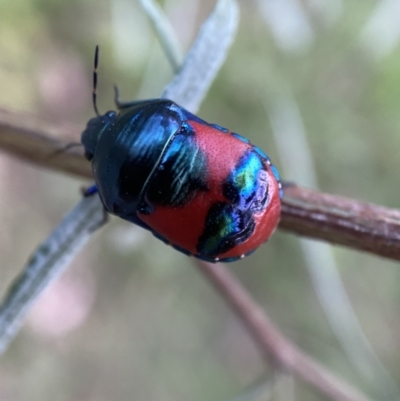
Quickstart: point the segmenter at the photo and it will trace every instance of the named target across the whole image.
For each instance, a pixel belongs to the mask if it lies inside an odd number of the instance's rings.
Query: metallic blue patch
[[[208,257],[225,253],[250,238],[254,231],[256,225],[252,214],[264,210],[268,205],[268,173],[260,155],[252,149],[248,149],[241,157],[227,178],[222,184],[222,193],[228,202],[217,202],[213,204],[207,214],[204,231],[199,238],[197,246],[197,252]]]
[[[192,255],[199,259],[203,260],[210,263],[220,263],[218,262],[227,263],[234,262],[240,260],[244,258],[241,256],[230,257],[222,258],[218,258],[218,260],[215,260],[215,258],[204,256],[205,255],[195,254],[197,255]],[[252,250],[250,251],[243,256],[246,257],[253,253],[256,250]]]
[[[247,144],[251,143],[250,142],[247,138],[244,137],[239,134],[235,133],[232,133],[231,135],[236,138]]]
[[[262,157],[268,161],[270,161],[270,159],[267,154],[262,151],[259,147],[255,146],[254,145],[254,150]]]
[[[170,101],[159,99],[160,100],[138,102],[135,106],[125,109],[116,116],[109,112],[106,116],[110,120],[102,131],[94,131],[96,121],[90,122],[82,135],[82,140],[87,157],[91,156],[92,148],[96,149],[92,157],[92,166],[100,197],[107,211],[126,219],[135,213],[144,190],[156,167],[159,160],[174,137],[179,132],[184,121],[179,107]],[[102,121],[103,116],[96,118]]]
[[[221,126],[217,124],[216,124],[212,123],[214,124],[209,124],[211,127],[216,128],[216,129],[225,133],[228,133],[229,131],[228,129]]]
[[[257,178],[258,175],[263,166],[259,158],[255,154],[251,152],[246,158],[242,158],[240,162],[232,173],[232,177],[235,186],[239,189],[242,200],[243,198],[248,199],[256,190],[258,185]]]
[[[235,247],[239,243],[246,241],[253,233],[255,228],[255,223],[251,212],[247,210],[243,210],[228,203],[224,202],[216,202],[211,207],[207,215],[205,223],[205,228],[198,241],[197,248],[198,253],[206,257],[210,257],[224,253]]]
[[[224,196],[233,204],[241,210],[250,210],[255,213],[262,210],[267,206],[268,190],[268,174],[261,160],[259,155],[252,150],[249,150],[242,156],[235,167],[227,178],[222,187]]]
[[[240,257],[232,257],[228,258],[222,258],[221,261],[227,263],[236,261],[242,258]]]
[[[280,176],[278,171],[276,167],[275,166],[271,164],[270,167],[277,181],[280,182]]]
[[[206,181],[208,171],[206,155],[201,150],[194,139],[194,132],[189,124],[184,123],[179,131],[175,136],[168,147],[149,181],[149,185],[145,188],[146,192],[146,202],[152,204],[165,205],[171,207],[182,206],[191,200],[195,195],[199,191],[207,190]]]
[[[282,200],[283,197],[283,193],[284,195],[283,190],[284,189],[280,189],[279,192],[280,197]]]

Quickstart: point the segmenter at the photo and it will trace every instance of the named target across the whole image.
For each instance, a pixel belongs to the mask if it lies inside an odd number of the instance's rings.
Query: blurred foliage
[[[186,258],[138,228],[113,218],[111,224],[100,232],[55,287],[48,289],[32,312],[25,327],[0,364],[0,400],[62,400],[226,400],[266,372],[272,374],[273,367],[266,365],[236,318]],[[327,25],[319,14],[307,8],[314,34],[312,43],[300,51],[282,52],[254,2],[241,1],[242,17],[237,39],[224,66],[199,114],[206,119],[241,133],[263,148],[279,167],[269,121],[261,98],[272,99],[281,82],[289,86],[302,114],[322,190],[399,208],[400,132],[400,55],[398,46],[383,57],[376,58],[360,41],[360,34],[379,2],[348,0],[334,21]],[[0,106],[35,113],[56,120],[64,120],[84,125],[93,114],[91,102],[91,72],[95,44],[101,45],[98,98],[100,111],[112,108],[112,83],[120,84],[123,99],[159,95],[172,74],[146,18],[135,0],[94,1],[2,0],[0,18]],[[229,266],[288,337],[335,372],[368,391],[337,342],[318,303],[295,236],[280,231],[251,257]],[[0,222],[1,288],[2,294],[23,265],[32,251],[79,198],[82,181],[31,166],[0,152]],[[396,382],[400,383],[400,289],[400,270],[397,263],[348,249],[334,248],[343,280],[368,338]],[[213,2],[168,1],[168,13],[184,47],[188,47],[203,19],[213,7]],[[298,381],[294,390],[299,400],[322,400],[321,396]]]

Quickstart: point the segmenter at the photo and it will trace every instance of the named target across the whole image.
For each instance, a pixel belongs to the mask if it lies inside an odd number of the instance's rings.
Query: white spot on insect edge
[[[219,258],[215,258],[214,261],[217,262],[220,260]]]
[[[240,255],[240,259],[243,259],[245,256],[245,254],[241,254],[243,255]]]
[[[271,165],[271,161],[270,160],[266,160],[267,165],[270,166]]]

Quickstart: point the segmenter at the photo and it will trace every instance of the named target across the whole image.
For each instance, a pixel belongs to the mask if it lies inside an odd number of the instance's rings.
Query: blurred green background
[[[31,312],[25,326],[0,363],[0,400],[15,401],[204,400],[230,400],[260,377],[275,378],[274,366],[267,366],[242,326],[220,297],[193,266],[191,260],[161,243],[143,230],[113,217],[111,223],[97,234],[61,279],[45,292]],[[234,45],[198,115],[240,133],[265,150],[277,166],[287,172],[273,134],[304,133],[308,139],[308,162],[313,161],[320,190],[400,209],[399,185],[400,151],[400,1],[319,0],[270,2],[241,0],[241,23]],[[119,83],[122,99],[157,97],[173,75],[138,0],[15,0],[0,0],[0,107],[30,112],[57,121],[67,121],[83,127],[92,115],[91,80],[94,46],[101,45],[98,101],[100,112],[113,108],[112,83]],[[400,265],[391,261],[340,247],[333,247],[333,256],[357,317],[375,353],[373,355],[346,322],[335,336],[320,302],[307,266],[304,249],[294,235],[278,231],[268,243],[247,259],[228,266],[288,337],[333,371],[378,400],[396,400],[393,381],[400,385]],[[78,201],[84,181],[26,164],[0,151],[0,229],[1,291],[2,295],[37,246]],[[189,47],[201,24],[214,6],[214,1],[169,0],[165,7],[184,49]],[[285,374],[272,389],[271,400],[325,400],[324,396]],[[283,143],[294,165],[301,170],[306,162],[295,137]],[[306,185],[316,185],[310,177],[299,178],[286,173],[284,179]],[[345,317],[335,292],[329,302]],[[358,354],[358,368],[351,350]]]

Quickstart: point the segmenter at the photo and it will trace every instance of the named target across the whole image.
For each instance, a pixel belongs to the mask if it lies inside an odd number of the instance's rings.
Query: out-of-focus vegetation
[[[98,234],[65,275],[43,295],[29,317],[27,324],[0,364],[0,400],[150,400],[227,400],[266,372],[272,375],[272,366],[267,367],[238,321],[186,258],[145,232],[116,218]],[[241,1],[241,26],[228,58],[199,113],[201,117],[241,133],[265,150],[279,168],[279,160],[265,103],[272,104],[281,87],[289,88],[299,108],[315,164],[321,190],[399,208],[400,130],[400,35],[392,21],[400,7],[398,1],[332,1],[289,2],[281,10],[263,9],[260,2]],[[0,4],[0,107],[29,111],[52,119],[84,125],[93,114],[91,102],[91,72],[95,44],[101,44],[98,97],[101,112],[113,108],[112,83],[119,83],[123,99],[158,96],[173,74],[137,0],[82,1],[19,0]],[[304,350],[368,393],[372,391],[354,368],[330,328],[316,296],[296,237],[278,231],[268,244],[247,259],[229,266],[283,331]],[[0,249],[2,294],[33,251],[78,199],[82,181],[31,166],[0,152]],[[400,385],[400,264],[344,248],[333,248],[344,284],[367,337],[395,381]],[[185,49],[189,46],[201,22],[215,3],[175,0],[167,3],[168,14]],[[294,390],[298,400],[322,400],[321,396],[298,381]],[[274,399],[288,400],[277,393]]]

